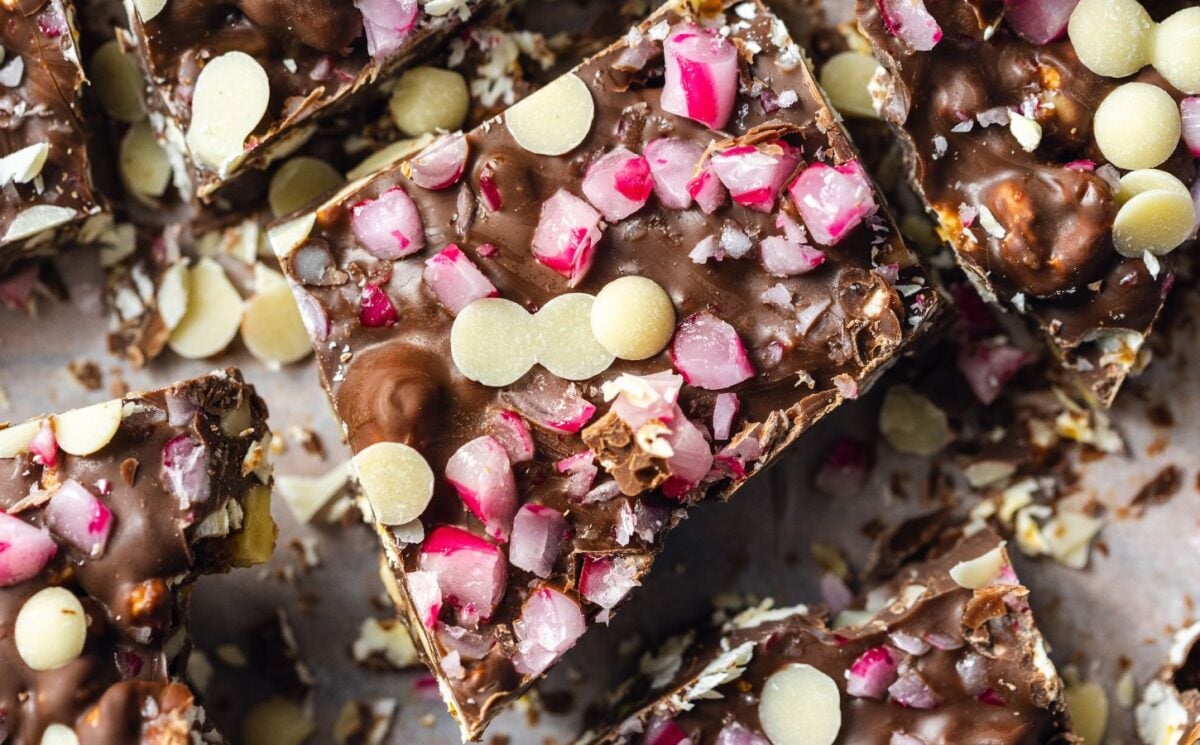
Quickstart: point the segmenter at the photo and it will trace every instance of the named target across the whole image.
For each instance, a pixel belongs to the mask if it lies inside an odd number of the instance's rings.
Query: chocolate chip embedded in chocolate
[[[1106,96],[1096,109],[1093,125],[1096,142],[1105,158],[1122,169],[1155,168],[1168,159],[1178,147],[1182,131],[1180,109],[1172,96],[1162,88],[1149,83],[1131,82],[1119,86]]]
[[[13,628],[13,638],[17,651],[25,665],[36,671],[46,671],[59,668],[78,658],[83,649],[87,634],[87,618],[83,607],[78,598],[69,590],[59,587],[49,587],[41,590],[27,599],[17,614]]]

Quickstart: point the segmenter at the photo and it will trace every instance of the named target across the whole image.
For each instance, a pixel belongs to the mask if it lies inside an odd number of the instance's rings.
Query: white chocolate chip
[[[674,333],[676,316],[671,298],[662,287],[652,280],[637,276],[625,276],[608,283],[598,294],[591,315],[591,330],[598,342],[619,359],[642,360],[656,355],[665,348]]]
[[[516,142],[527,151],[541,155],[555,156],[567,153],[583,142],[591,128],[595,114],[593,96],[584,81],[572,73],[568,73],[510,107],[504,115],[506,126]]]
[[[44,731],[39,745],[79,745],[79,740],[76,734],[70,727],[62,724],[55,723],[49,725]]]
[[[1081,0],[1073,11],[1068,24],[1069,38],[1081,62],[1095,74],[1110,77],[1125,77],[1136,72],[1149,62],[1154,25],[1150,15],[1137,0]]]
[[[399,129],[411,138],[440,131],[453,131],[462,127],[468,112],[470,100],[467,85],[461,74],[455,71],[425,66],[409,69],[397,80],[389,100],[389,108],[393,120]]]
[[[1066,686],[1065,698],[1073,726],[1083,745],[1102,745],[1107,725],[1109,710],[1107,695],[1103,687],[1093,682],[1081,682]]]
[[[1116,88],[1101,102],[1096,111],[1093,124],[1095,139],[1104,157],[1117,167],[1128,170],[1154,168],[1167,160],[1177,148],[1181,135],[1181,117],[1179,108],[1174,99],[1163,88],[1147,83],[1126,83]]]
[[[1157,71],[1173,86],[1190,95],[1200,94],[1200,7],[1189,7],[1175,13],[1158,25],[1153,42],[1152,61]]]
[[[591,318],[595,297],[582,293],[568,293],[554,298],[543,306],[534,317],[541,338],[538,362],[554,375],[569,380],[585,380],[601,373],[613,363],[615,357],[599,343],[593,334]]]
[[[3,238],[3,242],[15,241],[31,237],[65,224],[75,219],[79,215],[76,210],[58,205],[42,204],[28,208],[17,215],[10,224]]]
[[[37,143],[13,152],[0,158],[0,187],[10,182],[23,184],[31,181],[40,174],[50,151],[50,146],[46,143]]]
[[[54,430],[58,445],[64,451],[72,455],[83,456],[95,453],[109,443],[119,428],[122,418],[123,403],[120,398],[69,411],[53,416]]]
[[[151,20],[159,14],[166,4],[167,0],[132,0],[133,4],[137,11],[138,15],[143,22]]]
[[[102,107],[111,118],[121,122],[133,123],[146,119],[147,113],[143,93],[144,82],[133,55],[126,53],[115,39],[104,43],[92,57],[89,76],[96,89],[96,95]]]
[[[852,51],[846,51],[833,56],[820,71],[820,83],[827,93],[835,109],[843,114],[867,118],[878,119],[870,89],[871,82],[881,67],[872,55]]]
[[[352,467],[377,522],[386,525],[402,525],[420,517],[432,498],[434,486],[434,473],[425,458],[415,449],[405,444],[392,442],[377,442],[356,454],[352,460]]]
[[[173,171],[168,153],[157,139],[148,119],[132,125],[126,132],[120,144],[118,165],[121,182],[129,193],[143,203],[155,205],[155,198],[162,196],[171,182]]]
[[[521,306],[511,301],[500,298],[484,298],[471,303],[455,318],[451,333],[451,354],[456,367],[468,379],[492,387],[503,387],[515,382],[532,368],[540,354],[540,337],[537,325],[530,314]]]
[[[60,587],[46,587],[27,599],[18,613],[13,629],[13,637],[17,651],[26,666],[35,671],[48,671],[64,666],[79,657],[85,644],[87,633],[87,619],[79,599],[71,592]]]
[[[373,153],[348,171],[346,177],[353,181],[366,177],[377,171],[407,158],[422,150],[435,139],[430,133],[415,138],[399,140]]]
[[[265,70],[253,57],[241,51],[231,51],[210,60],[197,76],[192,103],[191,119],[185,139],[195,162],[224,174],[235,161],[244,154],[246,139],[265,115],[270,95],[270,86]]]
[[[807,664],[794,663],[777,670],[765,681],[758,707],[758,715],[764,731],[773,745],[832,745],[839,735],[842,719],[840,694],[837,683],[823,672]]]
[[[1007,561],[1005,553],[1002,546],[993,549],[976,558],[958,563],[950,569],[949,574],[956,583],[965,588],[974,590],[987,586],[999,576]]]
[[[259,360],[274,366],[293,363],[307,356],[312,350],[311,341],[290,288],[282,275],[258,263],[255,267],[256,283],[256,292],[246,303],[241,323],[241,336],[248,350]]]
[[[274,697],[255,706],[246,715],[242,722],[240,744],[245,745],[300,745],[309,739],[317,727],[313,719],[300,705],[281,697]]]
[[[1139,194],[1149,191],[1161,190],[1191,196],[1188,188],[1176,177],[1168,172],[1156,169],[1139,169],[1128,173],[1120,178],[1120,189],[1116,196],[1118,205],[1122,205]]]
[[[276,256],[282,258],[288,256],[298,246],[307,239],[315,225],[316,212],[304,214],[289,221],[271,227],[268,231],[268,242]]]
[[[226,348],[238,333],[243,309],[243,301],[219,264],[211,258],[201,258],[188,272],[188,305],[186,313],[172,332],[168,342],[171,349],[181,356],[190,359],[200,359],[214,355]]]
[[[41,428],[43,420],[39,419],[34,419],[2,429],[0,429],[0,458],[6,459],[15,457],[27,451],[30,442]]]
[[[1194,232],[1196,220],[1195,208],[1189,195],[1163,190],[1154,190],[1138,194],[1120,207],[1113,224],[1113,240],[1115,248],[1121,255],[1132,258],[1140,257],[1147,251],[1156,256],[1167,254],[1187,240]]]
[[[337,188],[346,181],[341,174],[324,160],[309,156],[299,156],[286,161],[277,169],[272,177],[268,191],[268,201],[272,214],[277,217],[289,214],[321,195]]]

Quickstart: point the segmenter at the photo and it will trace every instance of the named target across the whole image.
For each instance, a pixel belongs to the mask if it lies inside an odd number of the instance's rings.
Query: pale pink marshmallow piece
[[[567,595],[547,587],[541,587],[533,592],[526,601],[519,619],[514,622],[513,627],[517,641],[517,651],[512,660],[517,672],[526,675],[539,675],[564,653],[573,646],[586,629],[586,622],[578,603]]]
[[[420,251],[425,243],[423,224],[415,204],[401,186],[395,186],[374,199],[363,200],[351,207],[351,229],[358,243],[366,250],[377,258],[385,260],[396,260]]]
[[[515,566],[544,579],[549,577],[558,555],[560,546],[568,531],[567,521],[559,511],[544,505],[529,503],[521,507],[515,518],[509,550],[509,561]]]
[[[756,211],[767,213],[773,210],[776,200],[786,181],[801,161],[799,152],[785,142],[778,140],[756,145],[740,145],[715,153],[710,160],[713,169],[723,185],[727,188],[735,203]]]
[[[31,579],[39,574],[57,551],[57,545],[46,530],[37,528],[18,517],[0,511],[0,587],[9,587]]]
[[[672,362],[682,375],[686,383],[710,390],[722,390],[752,378],[754,371],[741,340],[736,331],[729,323],[704,310],[682,321],[677,329],[670,348]]]
[[[789,188],[789,192],[809,232],[817,243],[827,246],[835,246],[850,232],[878,210],[870,180],[858,160],[851,160],[834,167],[821,163],[814,163],[801,172]]]
[[[460,625],[470,625],[490,619],[504,594],[507,575],[505,558],[497,546],[463,529],[452,526],[440,526],[430,534],[422,545],[418,562],[421,571],[430,572],[436,577],[442,600],[457,609]]]

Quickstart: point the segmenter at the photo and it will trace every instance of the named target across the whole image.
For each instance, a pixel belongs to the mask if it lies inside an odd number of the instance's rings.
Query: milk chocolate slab
[[[37,419],[0,430],[0,710],[0,740],[8,745],[38,745],[50,727],[71,728],[80,743],[114,745],[136,742],[177,745],[198,742],[222,742],[186,685],[178,680],[187,656],[186,611],[191,585],[199,575],[260,563],[270,557],[276,530],[270,515],[270,471],[264,455],[269,436],[266,406],[234,368],[147,393],[134,393],[114,402]],[[48,606],[74,622],[55,623]]]
[[[1113,227],[1121,205],[1119,178],[1128,171],[1111,164],[1097,141],[1093,120],[1099,106],[1115,89],[1130,83],[1149,83],[1179,101],[1185,96],[1148,65],[1127,77],[1103,77],[1082,64],[1068,35],[1038,45],[1018,35],[1000,2],[937,0],[899,3],[858,0],[858,19],[888,75],[880,83],[876,101],[883,116],[895,126],[907,150],[914,184],[967,273],[986,297],[1027,317],[1041,331],[1064,366],[1072,370],[1094,401],[1108,405],[1131,369],[1174,281],[1171,256],[1125,257],[1115,249]],[[1171,173],[1188,189],[1197,181],[1195,161],[1182,143],[1157,168]],[[1142,2],[1155,21],[1193,2]],[[906,33],[901,16],[888,16],[897,7],[912,8]],[[936,33],[923,19],[925,10],[940,30]],[[930,38],[916,38],[926,28]],[[1193,240],[1176,249],[1187,251]]]
[[[234,174],[262,166],[300,146],[315,131],[317,118],[349,103],[352,96],[396,69],[427,54],[490,0],[471,0],[352,3],[348,0],[321,0],[317,2],[238,2],[219,6],[193,0],[130,0],[129,15],[138,44],[139,60],[152,88],[148,103],[160,135],[185,158],[197,196],[204,198]],[[212,74],[212,86],[205,84],[205,67],[221,59],[224,71]]]
[[[998,536],[984,530],[969,537],[942,535],[932,553],[902,567],[894,578],[868,591],[855,610],[845,611],[837,623],[820,607],[754,608],[733,618],[713,637],[697,639],[694,632],[666,644],[658,655],[643,660],[644,675],[633,684],[618,724],[583,737],[580,742],[614,745],[689,742],[695,745],[719,743],[824,742],[839,745],[910,745],[976,742],[1037,745],[1077,742],[1069,727],[1062,686],[1027,603],[1028,590],[1019,584]],[[982,556],[988,570],[962,573]],[[982,586],[972,590],[958,583],[966,575]]]
[[[34,253],[44,253],[78,230],[85,218],[101,212],[99,197],[93,191],[88,153],[81,123],[81,101],[85,80],[74,30],[74,5],[63,0],[23,0],[0,6],[0,136],[0,274],[6,272],[16,260]]]
[[[396,579],[396,600],[466,737],[474,738],[596,619],[604,620],[650,567],[666,532],[690,505],[711,494],[727,496],[823,415],[867,385],[925,326],[938,300],[883,209],[865,210],[831,246],[788,242],[777,222],[800,230],[800,212],[784,192],[795,173],[827,173],[840,165],[875,208],[882,204],[784,27],[763,6],[744,2],[698,20],[737,51],[729,90],[733,114],[721,131],[663,109],[663,39],[692,20],[664,7],[615,45],[524,101],[523,126],[561,111],[559,95],[571,96],[588,121],[565,117],[549,135],[576,130],[581,141],[561,156],[539,156],[519,144],[510,126],[515,109],[440,145],[468,153],[445,189],[423,189],[431,162],[419,156],[352,185],[317,210],[272,227],[271,236],[314,337],[322,379],[341,419]],[[704,184],[706,150],[796,159],[746,202],[766,212],[735,203],[714,179],[718,205],[669,207],[641,178],[638,208],[575,233],[588,256],[548,266],[532,254],[544,216],[563,206],[591,215],[585,192],[612,212],[611,194],[580,184],[602,156],[627,148],[634,172],[648,143],[668,136],[692,154],[681,171]],[[633,279],[668,307],[664,336],[662,304],[649,303],[628,322],[656,339],[636,360],[606,358],[588,322],[561,310],[613,287],[616,279]],[[763,265],[762,242],[821,256],[817,265],[775,277]],[[487,352],[460,339],[489,307],[509,315],[489,335],[509,339]],[[661,407],[633,414],[605,400],[605,390]],[[475,367],[518,367],[508,384]],[[596,322],[618,338],[626,328],[603,313]],[[718,338],[719,361],[690,342]],[[486,328],[474,343],[490,345]]]

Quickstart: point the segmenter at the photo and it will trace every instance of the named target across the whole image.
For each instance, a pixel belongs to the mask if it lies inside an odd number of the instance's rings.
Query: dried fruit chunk
[[[965,588],[974,590],[987,586],[999,577],[1007,565],[1007,558],[1002,546],[993,549],[974,559],[957,563],[949,572],[950,576],[956,583]]]
[[[516,143],[533,154],[553,156],[565,154],[579,145],[591,129],[595,112],[595,105],[589,88],[577,75],[570,73],[557,79],[509,108],[504,115],[505,124]]]
[[[58,587],[49,587],[41,590],[25,601],[17,615],[13,630],[13,637],[17,651],[25,665],[36,671],[46,671],[59,668],[78,658],[83,649],[87,633],[87,621],[85,612],[78,598],[68,590]]]
[[[596,298],[582,293],[568,293],[554,298],[540,309],[534,318],[541,339],[538,362],[556,376],[569,380],[585,380],[600,374],[614,362],[614,355],[596,339],[593,333],[592,317]]]
[[[424,66],[407,70],[395,83],[389,101],[389,111],[398,128],[410,137],[441,131],[453,131],[459,129],[465,121],[470,101],[466,82],[460,74],[454,71]]]
[[[732,113],[738,85],[738,51],[733,43],[713,30],[701,28],[688,22],[672,29],[664,43],[665,77],[661,97],[661,106],[665,111],[692,119],[712,129],[721,129],[726,125]]]
[[[238,333],[242,317],[243,301],[219,264],[211,258],[201,258],[188,272],[188,305],[186,313],[172,332],[167,344],[176,354],[189,359],[202,359],[216,354],[226,348]]]
[[[1182,131],[1180,111],[1174,99],[1163,88],[1147,83],[1126,83],[1116,88],[1101,102],[1096,111],[1093,124],[1096,142],[1104,156],[1113,164],[1123,169],[1143,169],[1154,168],[1168,159],[1178,147]]]
[[[1176,12],[1157,25],[1153,42],[1151,60],[1155,68],[1171,85],[1188,94],[1200,94],[1200,7],[1189,7]]]
[[[352,464],[363,493],[371,507],[376,521],[385,525],[402,525],[418,518],[423,514],[433,495],[434,473],[425,458],[415,449],[405,444],[392,442],[376,442],[353,456]]]
[[[96,90],[97,98],[107,114],[118,122],[134,123],[143,120],[147,115],[143,92],[144,83],[134,55],[126,53],[115,39],[103,44],[92,57],[89,73],[89,77]]]
[[[1075,52],[1086,67],[1096,74],[1116,78],[1128,76],[1138,71],[1149,61],[1154,25],[1149,14],[1137,0],[1081,0],[1072,13],[1068,25],[1068,33]]]
[[[192,99],[191,119],[186,135],[186,142],[194,161],[225,175],[244,152],[246,139],[258,125],[266,111],[270,95],[270,85],[265,70],[252,56],[240,51],[230,51],[214,58],[205,65],[197,77]]]
[[[840,732],[842,719],[840,695],[836,682],[818,669],[807,664],[793,663],[778,670],[765,681],[758,708],[758,715],[764,731],[773,745],[832,745]]]
[[[298,156],[288,160],[277,169],[272,177],[268,190],[268,203],[272,214],[277,217],[289,214],[303,206],[317,197],[340,187],[345,181],[341,174],[324,160],[309,156]]]
[[[0,458],[13,458],[20,454],[28,451],[30,443],[42,427],[43,420],[35,419],[11,426],[0,430]]]
[[[60,448],[70,454],[80,456],[89,455],[101,449],[111,441],[121,423],[123,402],[119,398],[105,402],[69,411],[53,416],[55,434]]]
[[[1134,196],[1119,209],[1113,224],[1113,242],[1118,252],[1127,257],[1141,257],[1145,251],[1155,255],[1163,255],[1173,250],[1190,238],[1195,231],[1196,213],[1190,195],[1164,190],[1152,190]]]
[[[286,281],[280,274],[261,265],[256,265],[256,292],[246,303],[241,323],[241,335],[246,347],[257,359],[274,366],[293,363],[307,356],[312,350],[308,333],[295,299]]]
[[[533,317],[518,304],[499,298],[484,298],[468,305],[456,318],[451,331],[451,352],[454,363],[460,372],[470,380],[493,387],[507,386],[520,378],[537,362],[540,351],[540,334]]]
[[[628,360],[647,359],[661,352],[670,341],[675,325],[675,311],[670,297],[663,288],[651,279],[637,276],[628,276],[616,279],[605,286],[597,295],[590,314],[590,332],[601,346],[617,358]]]
[[[131,195],[147,204],[155,204],[155,198],[163,195],[171,181],[173,172],[167,152],[158,141],[149,122],[144,120],[136,123],[127,130],[120,144],[118,166],[122,184]]]
[[[870,82],[880,68],[873,56],[853,51],[845,51],[834,56],[827,61],[820,72],[820,83],[830,97],[830,101],[839,112],[848,115],[866,118],[878,118],[869,88]]]

